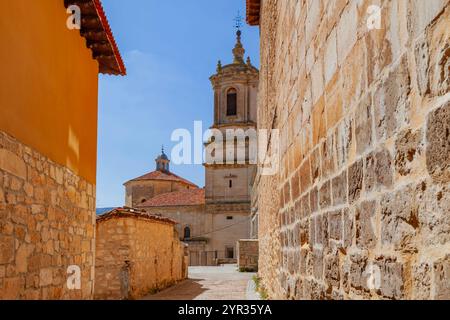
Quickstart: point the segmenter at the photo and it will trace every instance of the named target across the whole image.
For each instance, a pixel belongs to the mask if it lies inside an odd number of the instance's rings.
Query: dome
[[[163,152],[160,156],[159,155],[157,159],[160,160],[169,160],[167,156],[164,152],[163,150]]]

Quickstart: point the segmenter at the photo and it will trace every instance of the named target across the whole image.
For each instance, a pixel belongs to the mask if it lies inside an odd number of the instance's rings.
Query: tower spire
[[[245,50],[241,42],[241,37],[242,33],[240,29],[241,29],[242,25],[242,17],[239,12],[234,20],[236,22],[235,27],[237,29],[236,36],[236,43],[234,49],[233,48],[234,62],[236,64],[244,64],[244,60]]]

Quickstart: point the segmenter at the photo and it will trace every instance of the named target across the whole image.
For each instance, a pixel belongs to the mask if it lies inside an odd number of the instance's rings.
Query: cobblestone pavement
[[[237,271],[237,265],[227,265],[216,267],[189,267],[189,279],[156,294],[145,297],[144,300],[246,300],[247,298],[254,299],[258,296],[253,292],[247,292],[248,288],[253,288],[249,283],[252,279],[255,273],[241,273]]]

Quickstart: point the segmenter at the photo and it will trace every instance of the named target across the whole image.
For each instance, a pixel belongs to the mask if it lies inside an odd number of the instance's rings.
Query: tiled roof
[[[72,5],[77,5],[81,10],[81,28],[80,33],[86,40],[87,47],[92,50],[93,58],[97,60],[99,64],[99,72],[107,74],[122,75],[126,75],[126,70],[107,18],[100,0],[64,0],[64,4],[66,8]]]
[[[261,0],[247,0],[246,3],[246,19],[248,24],[254,26],[259,25],[260,19],[260,12]]]
[[[158,222],[167,223],[175,225],[177,222],[171,219],[157,215],[147,213],[143,210],[126,207],[116,208],[109,212],[97,217],[97,222],[102,222],[114,218],[124,218],[128,217],[135,218],[140,218],[154,221]]]
[[[156,180],[171,181],[180,182],[198,189],[198,186],[191,182],[174,174],[170,172],[156,171],[154,171],[139,177],[131,180],[127,182],[149,180]]]
[[[179,206],[187,206],[200,205],[205,204],[205,189],[190,189],[181,191],[168,193],[159,195],[152,198],[137,207],[156,207]]]

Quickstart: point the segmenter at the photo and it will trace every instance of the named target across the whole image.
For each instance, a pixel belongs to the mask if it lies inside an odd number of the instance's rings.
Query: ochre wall
[[[185,279],[187,275],[187,261],[185,257],[184,246],[179,240],[173,224],[136,217],[113,217],[108,219],[97,221],[95,273],[95,299],[137,299],[155,291],[166,287],[178,281]]]
[[[16,0],[3,2],[0,12],[0,39],[1,43],[0,58],[2,62],[2,78],[0,82],[0,130],[4,131],[56,162],[68,168],[91,183],[95,183],[96,171],[98,64],[92,57],[91,51],[87,49],[85,40],[77,30],[69,30],[66,26],[68,15],[62,1],[49,0],[41,1]]]
[[[390,0],[300,1],[262,0],[261,21],[261,72],[258,108],[258,127],[265,129],[280,129],[281,166],[278,174],[257,179],[260,247],[259,274],[271,299],[450,299],[450,82],[450,0]],[[381,10],[381,28],[368,30],[368,7],[376,4]]]

